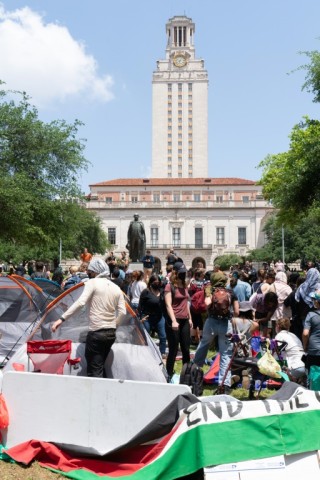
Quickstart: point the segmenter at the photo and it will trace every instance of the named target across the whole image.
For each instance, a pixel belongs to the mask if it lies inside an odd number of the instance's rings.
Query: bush
[[[228,255],[223,255],[219,257],[217,257],[214,261],[214,265],[218,264],[219,265],[220,265],[221,270],[229,270],[232,264],[233,265],[237,263],[241,265],[243,262],[243,258],[236,254],[230,254]]]

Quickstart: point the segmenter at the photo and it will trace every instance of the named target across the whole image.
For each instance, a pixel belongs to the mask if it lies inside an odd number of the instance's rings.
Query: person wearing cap
[[[87,363],[87,376],[105,378],[105,371],[104,367],[105,361],[116,338],[116,328],[126,313],[126,309],[123,294],[118,286],[113,283],[107,278],[110,273],[108,266],[102,259],[92,259],[89,264],[87,272],[90,280],[85,283],[83,292],[79,298],[62,316],[51,325],[52,332],[54,332],[77,311],[87,305],[89,313],[89,330],[87,335],[85,351],[85,356]]]
[[[231,370],[229,369],[225,379],[224,376],[230,362],[232,353],[232,345],[227,336],[232,333],[232,324],[231,320],[232,316],[237,317],[239,314],[239,303],[237,298],[232,290],[227,290],[230,294],[230,307],[228,313],[223,317],[215,316],[212,306],[212,294],[215,288],[226,289],[227,279],[223,272],[215,272],[211,275],[210,284],[205,287],[205,301],[208,307],[208,317],[204,324],[203,335],[195,354],[194,363],[200,367],[204,364],[209,348],[215,338],[218,337],[220,358],[219,381],[220,388],[227,394],[231,387]],[[225,383],[222,385],[223,378]]]
[[[186,277],[187,269],[183,262],[178,261],[173,266],[173,270],[170,277],[170,281],[165,285],[164,296],[168,317],[166,320],[166,333],[169,351],[166,364],[166,368],[170,379],[173,375],[175,361],[178,349],[180,343],[183,364],[190,362],[190,331],[192,327],[192,320],[189,305],[189,299],[188,290],[186,284]]]
[[[307,314],[304,324],[304,327],[302,335],[302,341],[304,350],[307,354],[305,362],[306,368],[309,370],[312,365],[320,366],[320,289],[310,293],[309,296],[313,301],[314,309]]]

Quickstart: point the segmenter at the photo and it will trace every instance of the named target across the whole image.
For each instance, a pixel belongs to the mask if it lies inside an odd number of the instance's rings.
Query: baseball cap
[[[316,301],[320,301],[320,290],[316,290],[316,291],[309,294],[309,296],[313,299],[318,300]]]
[[[175,265],[174,263],[173,268],[176,272],[181,273],[186,273],[187,271],[185,264],[182,262],[175,262]]]

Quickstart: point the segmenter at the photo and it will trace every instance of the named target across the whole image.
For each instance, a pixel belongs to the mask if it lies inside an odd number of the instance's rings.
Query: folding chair
[[[81,360],[81,358],[70,359],[72,344],[71,340],[48,340],[44,341],[28,341],[27,344],[28,366],[28,371],[30,371],[30,360],[34,367],[34,372],[42,373],[63,374],[64,372],[64,365],[67,363],[70,367],[70,375],[72,367],[77,368],[77,366]]]

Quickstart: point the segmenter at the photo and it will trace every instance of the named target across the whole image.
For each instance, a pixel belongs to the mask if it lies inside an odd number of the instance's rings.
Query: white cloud
[[[65,100],[70,97],[80,96],[91,99],[98,99],[105,102],[113,98],[112,90],[113,80],[110,75],[98,75],[98,63],[93,56],[86,53],[84,45],[73,38],[67,28],[54,23],[45,23],[43,17],[27,7],[7,12],[0,3],[0,79],[6,82],[8,88],[26,91],[32,98],[32,103],[42,106]]]

